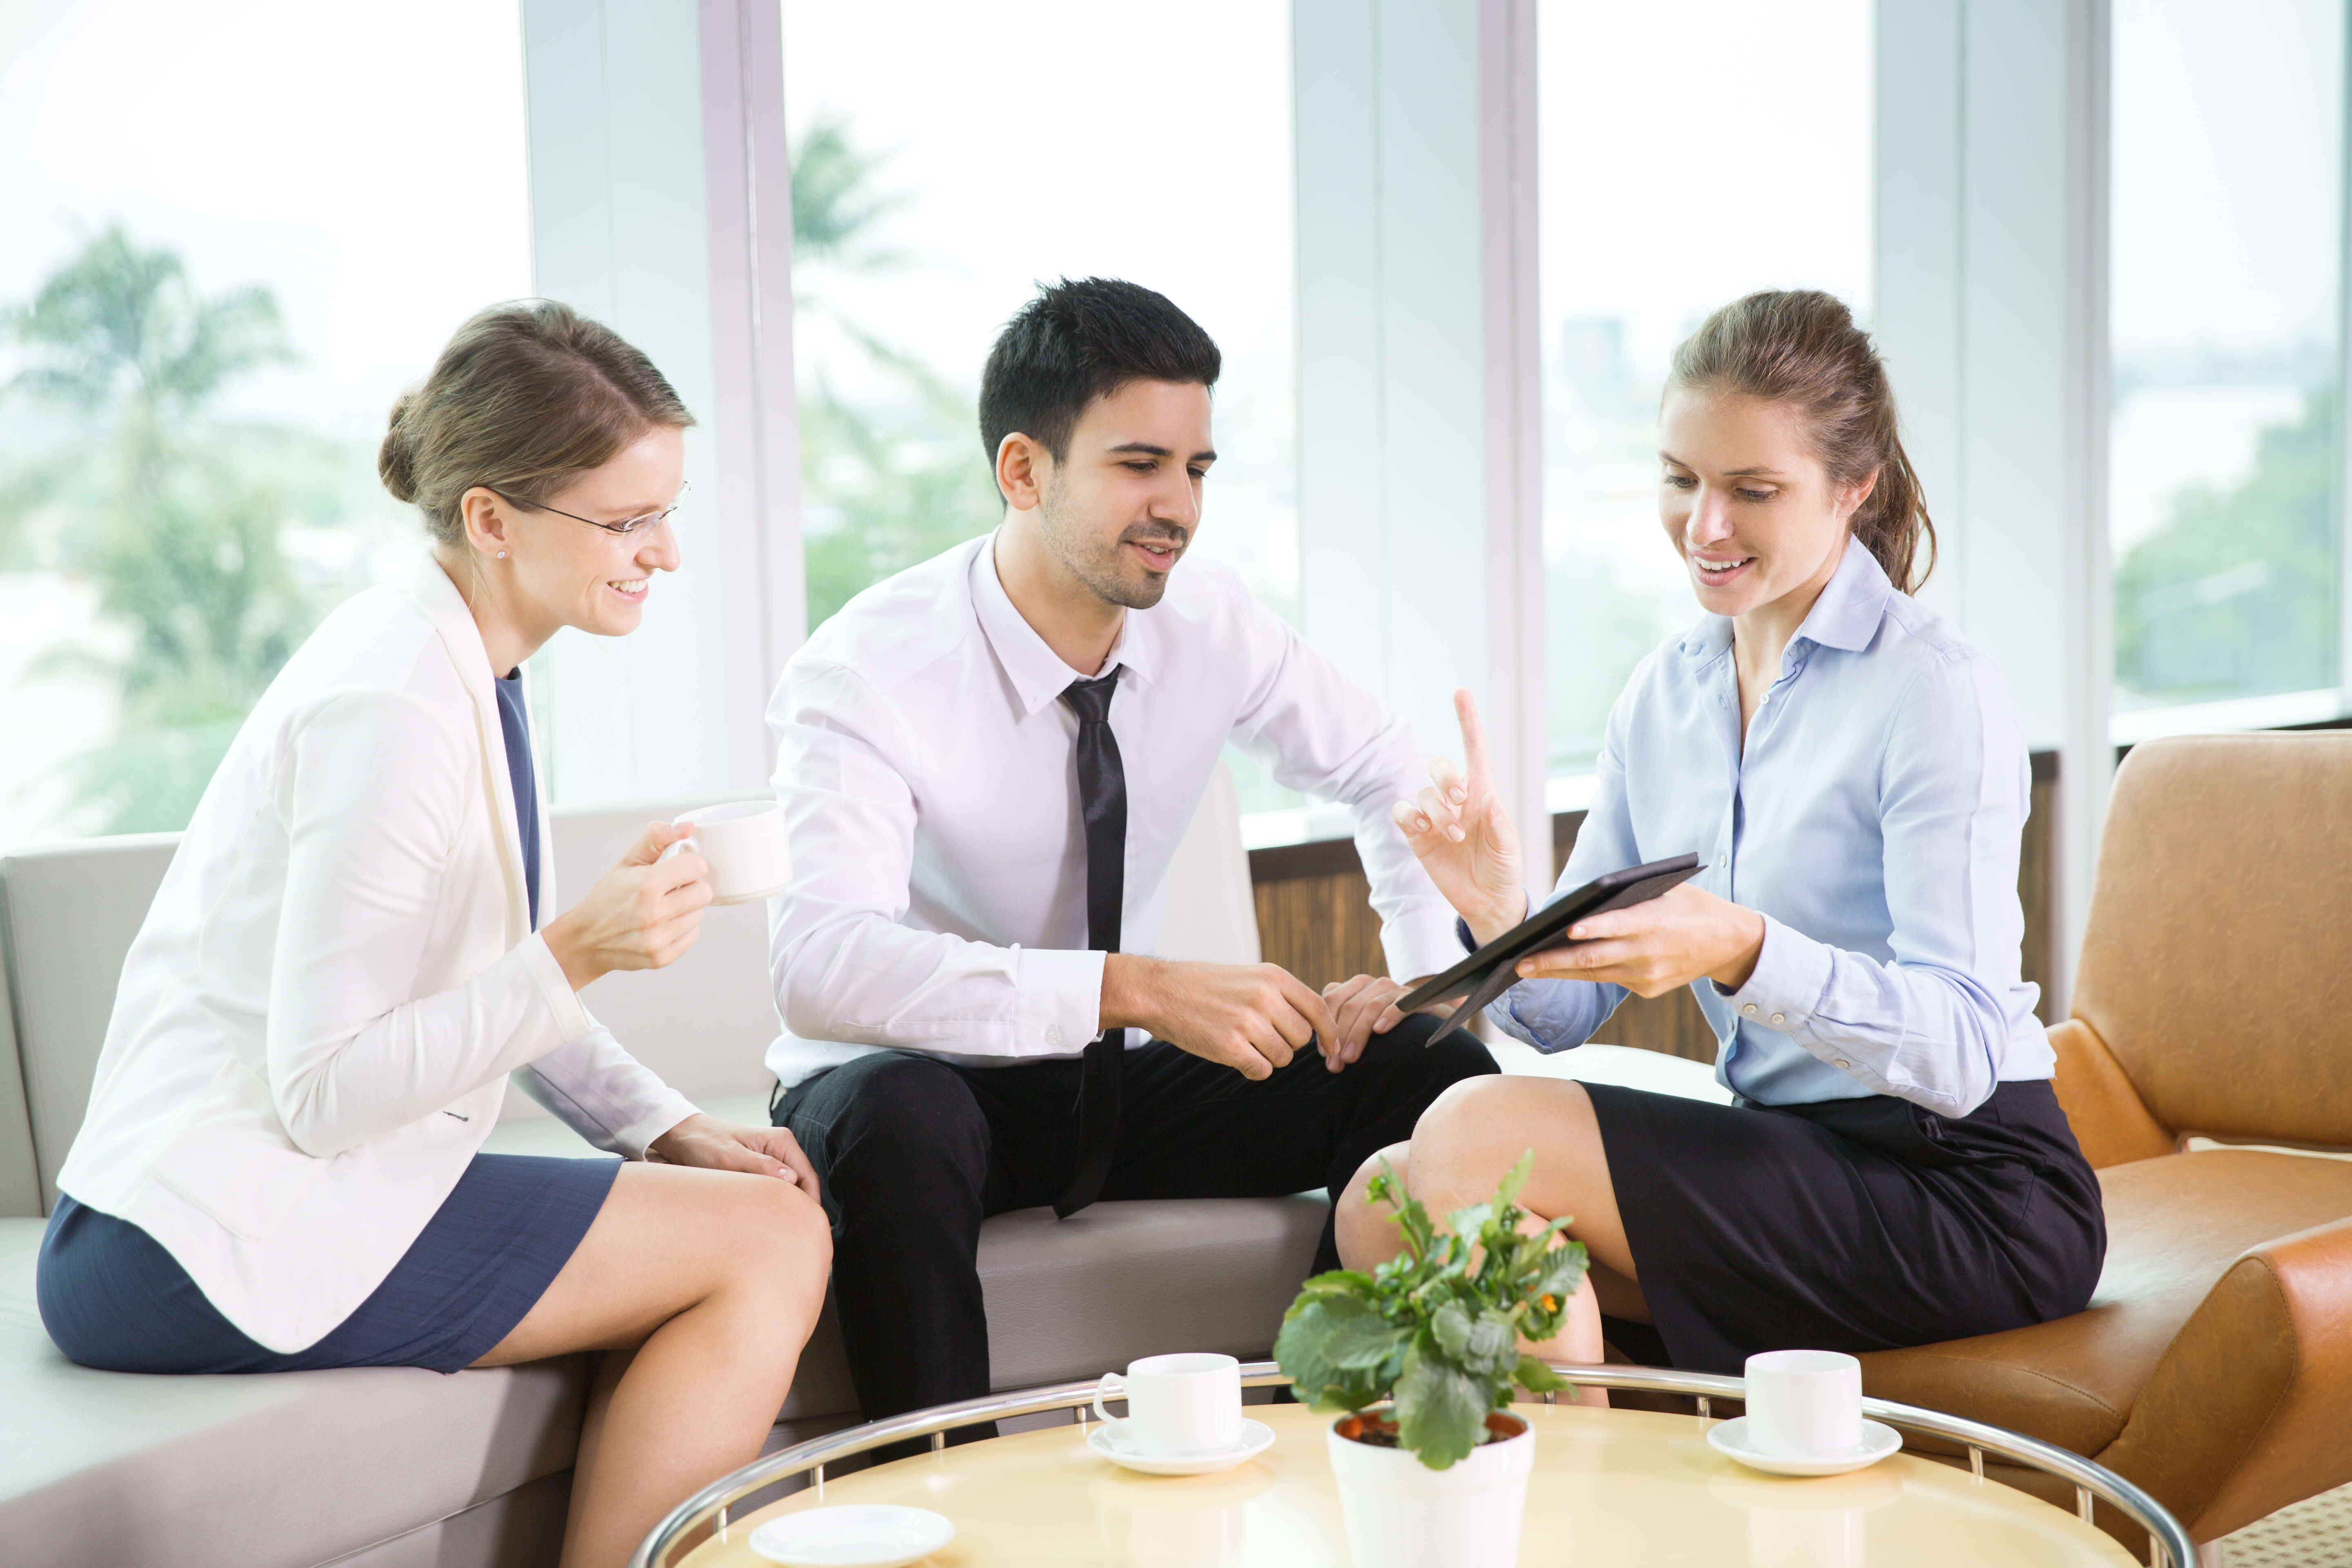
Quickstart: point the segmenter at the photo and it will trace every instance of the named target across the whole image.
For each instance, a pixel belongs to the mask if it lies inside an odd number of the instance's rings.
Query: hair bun
[[[404,416],[412,404],[413,393],[403,393],[394,404],[389,416],[387,432],[378,452],[378,473],[384,487],[394,499],[406,505],[415,502],[413,447],[404,426]]]

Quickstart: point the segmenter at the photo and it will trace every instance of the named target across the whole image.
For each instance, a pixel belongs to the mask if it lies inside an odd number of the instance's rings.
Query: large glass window
[[[513,5],[474,0],[418,0],[397,14],[289,0],[84,0],[72,5],[16,7],[0,25],[0,851],[70,835],[182,828],[239,721],[325,610],[419,546],[418,522],[377,486],[373,458],[393,397],[422,374],[454,325],[485,303],[530,292],[519,22]]]
[[[1755,289],[1807,287],[1835,292],[1867,319],[1871,285],[1873,84],[1870,0],[1818,0],[1772,7],[1736,0],[1546,0],[1539,12],[1541,306],[1550,760],[1555,775],[1588,772],[1610,708],[1639,658],[1698,613],[1679,559],[1659,531],[1654,419],[1671,351],[1712,310]]]
[[[2111,531],[2114,552],[2117,732],[2129,739],[2164,721],[2147,710],[2324,689],[2331,715],[2337,674],[2338,319],[2343,131],[2344,7],[2333,0],[2269,0],[2220,7],[2191,0],[2116,0],[2113,15]]]
[[[784,0],[786,91],[794,166],[794,280],[809,621],[814,626],[863,587],[995,525],[1002,511],[973,413],[979,376],[992,337],[1043,279],[1118,275],[1162,291],[1213,334],[1224,355],[1214,422],[1218,451],[1196,552],[1234,565],[1263,602],[1289,617],[1298,599],[1293,400],[1293,217],[1287,6],[1257,0],[1201,0],[1110,6],[1077,0],[1024,5],[1016,26],[992,7],[932,0],[880,7]],[[1244,763],[1237,767],[1250,807],[1286,804],[1281,792]]]

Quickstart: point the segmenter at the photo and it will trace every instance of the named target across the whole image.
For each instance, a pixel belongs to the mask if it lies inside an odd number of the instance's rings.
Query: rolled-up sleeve
[[[784,809],[791,846],[793,882],[771,908],[771,970],[777,1006],[789,1030],[801,1038],[1012,1058],[1074,1054],[1097,1034],[1104,958],[1099,952],[1045,950],[989,943],[906,926],[918,810],[886,706],[843,666],[811,660],[789,666],[769,711],[779,749],[774,784]]]
[[[1966,1115],[1991,1094],[2008,1037],[2020,1026],[1996,978],[2022,942],[2022,918],[2017,892],[2019,836],[2030,796],[2029,763],[2004,694],[1982,653],[1958,647],[1922,668],[1897,706],[1886,739],[1879,779],[1885,896],[1892,926],[1890,963],[1817,942],[1767,916],[1765,939],[1753,973],[1727,1000],[1743,1022],[1780,1031],[1818,1058],[1877,1092],[1898,1096],[1948,1116]]]

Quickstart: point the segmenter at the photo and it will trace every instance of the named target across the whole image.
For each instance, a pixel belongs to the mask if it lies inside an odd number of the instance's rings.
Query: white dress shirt
[[[331,614],[275,679],[241,728],[199,804],[126,959],[85,1119],[58,1177],[61,1189],[87,1206],[134,1223],[166,1248],[231,1324],[269,1351],[299,1352],[337,1326],[383,1281],[437,1210],[496,1122],[509,1075],[593,1143],[632,1157],[696,1109],[625,1051],[588,1013],[529,918],[512,789],[488,655],[464,599],[428,553],[400,584],[363,591]],[[542,836],[541,908],[559,908]]]
[[[1121,951],[1153,953],[1165,910],[1167,869],[1228,741],[1264,763],[1285,786],[1352,806],[1391,974],[1427,974],[1454,961],[1453,915],[1391,822],[1390,806],[1426,783],[1426,756],[1406,725],[1254,600],[1231,571],[1205,560],[1181,562],[1156,607],[1127,611],[1119,638],[1100,670],[1076,671],[1058,658],[1013,605],[993,568],[993,535],[965,543],[864,592],[817,631],[787,665],[768,711],[779,751],[774,784],[790,825],[793,879],[771,905],[772,974],[784,1028],[767,1058],[784,1087],[879,1047],[916,1048],[974,1068],[1078,1055],[1097,1032],[1104,954],[1087,950],[1086,842],[1074,763],[1076,719],[1058,699],[1072,681],[1119,671],[1108,720],[1120,752],[1128,797]]]

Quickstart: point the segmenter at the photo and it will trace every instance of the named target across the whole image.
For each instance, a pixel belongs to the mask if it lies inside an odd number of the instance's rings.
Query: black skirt
[[[1657,1335],[1675,1367],[1738,1374],[1748,1354],[1790,1347],[1857,1352],[1910,1347],[2024,1326],[2082,1310],[2097,1283],[2106,1246],[2100,1191],[2047,1080],[2004,1082],[1969,1116],[1950,1119],[1886,1095],[1790,1107],[1728,1106],[1601,1084],[1585,1085],[1598,1120],[1620,1214]],[[1639,1360],[1642,1337],[1611,1322],[1611,1337]]]

